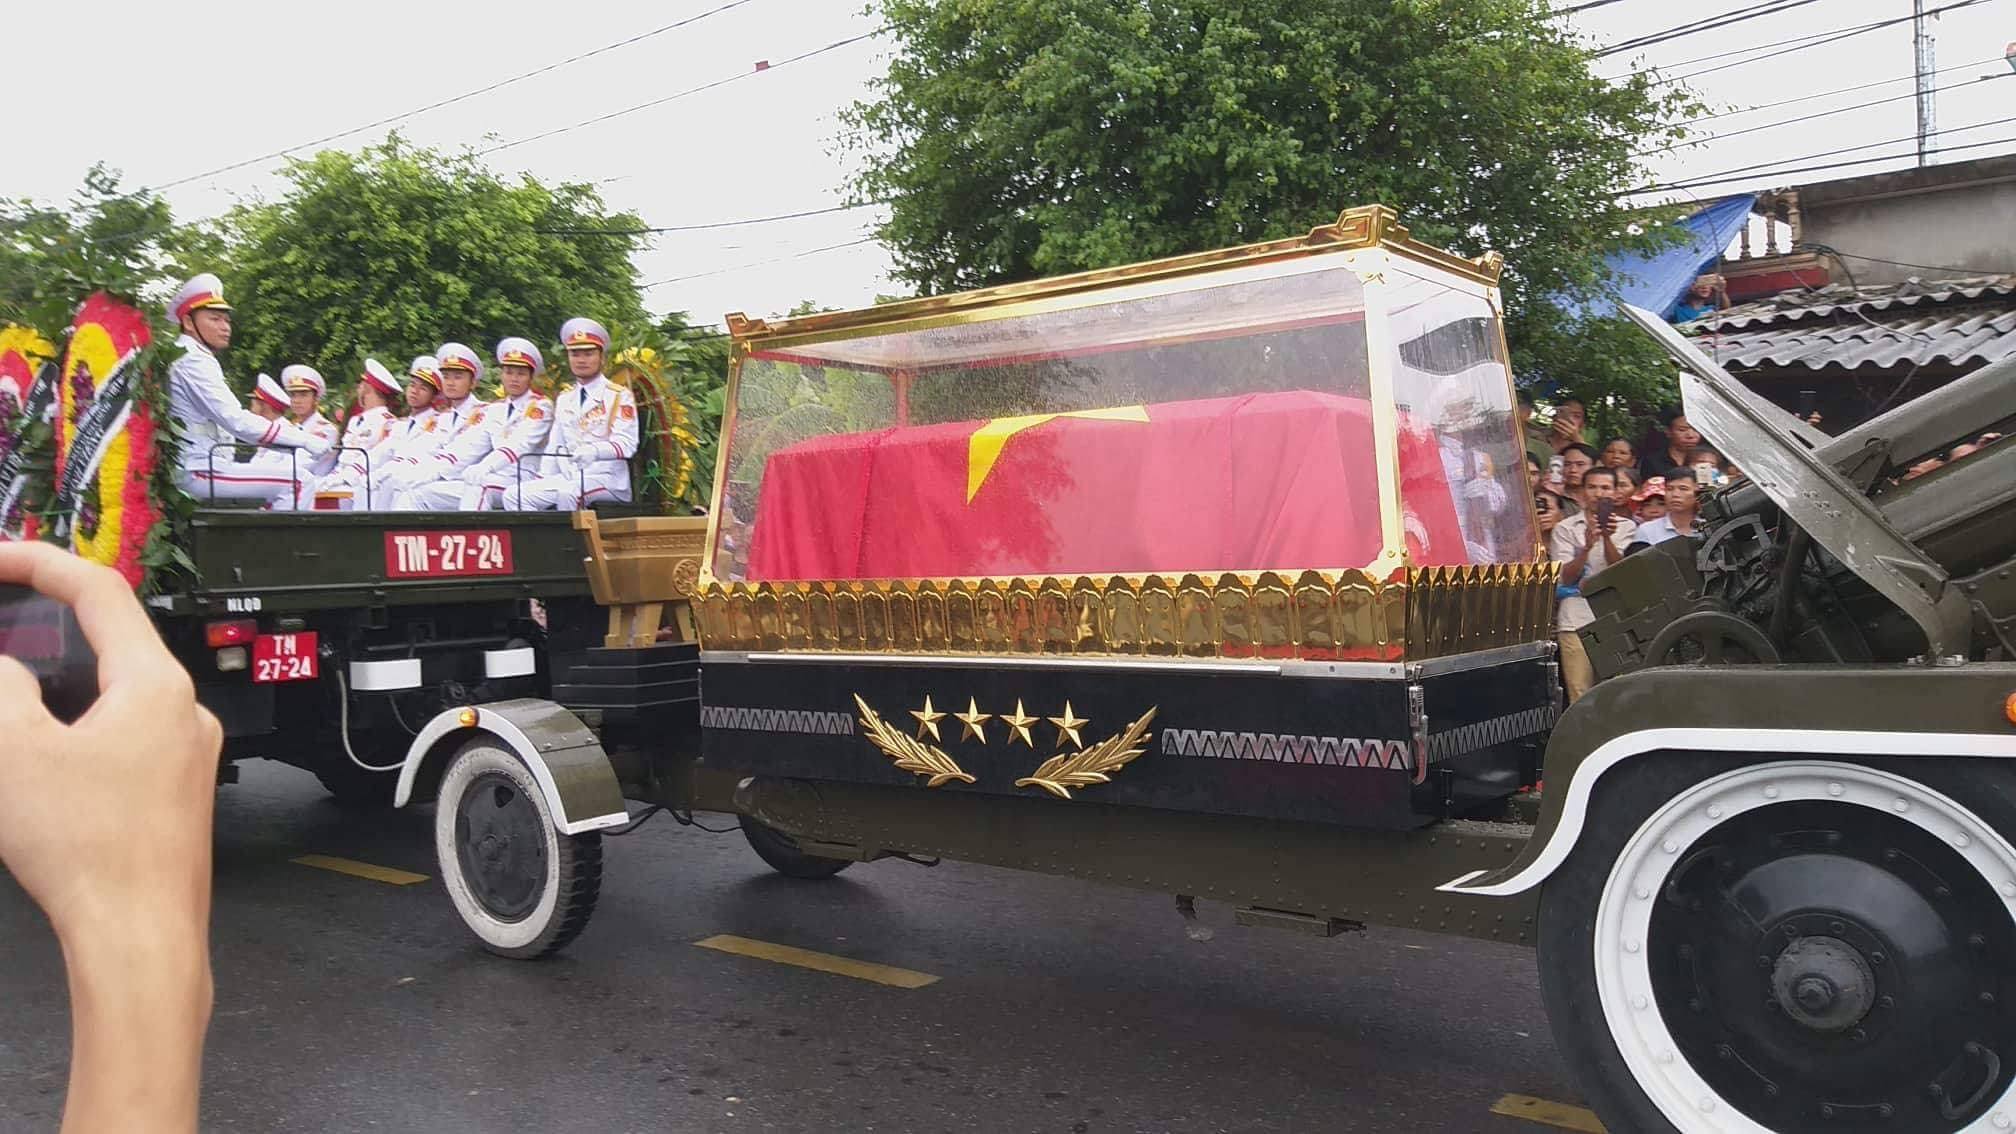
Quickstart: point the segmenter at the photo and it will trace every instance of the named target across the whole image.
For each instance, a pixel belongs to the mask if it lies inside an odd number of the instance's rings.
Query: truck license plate
[[[513,571],[510,531],[425,531],[425,532],[385,532],[385,575],[392,579],[439,577],[507,575]]]
[[[255,683],[274,683],[311,680],[319,678],[318,635],[315,631],[257,635],[253,642],[252,679]]]

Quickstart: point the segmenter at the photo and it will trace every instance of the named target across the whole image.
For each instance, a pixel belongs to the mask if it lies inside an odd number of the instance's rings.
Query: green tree
[[[216,251],[216,242],[199,230],[176,225],[167,202],[147,190],[128,192],[119,189],[121,174],[99,163],[89,170],[77,194],[63,207],[23,199],[0,201],[0,320],[21,322],[53,335],[66,325],[79,302],[100,288],[125,296],[159,298],[188,272],[187,264],[201,262]]]
[[[284,170],[291,188],[276,202],[236,208],[219,225],[229,241],[225,281],[238,315],[233,354],[239,369],[276,369],[292,361],[313,364],[336,384],[370,354],[401,371],[403,362],[446,341],[461,341],[485,353],[504,335],[525,335],[557,354],[559,325],[568,317],[587,314],[609,325],[646,323],[630,255],[638,246],[639,217],[609,211],[591,186],[501,179],[468,153],[453,154],[410,146],[396,136],[359,153],[325,151]],[[584,235],[581,230],[615,230],[615,234]]]
[[[1515,369],[1523,383],[1654,402],[1670,387],[1670,365],[1644,336],[1621,334],[1616,319],[1581,326],[1562,319],[1552,297],[1600,295],[1602,257],[1618,248],[1651,247],[1670,237],[1661,217],[1624,207],[1617,194],[1645,180],[1636,152],[1680,137],[1694,98],[1643,73],[1612,83],[1592,75],[1590,49],[1567,32],[1542,0],[1139,0],[876,0],[899,45],[872,98],[851,108],[856,198],[889,200],[891,213],[877,233],[893,252],[899,278],[933,294],[1304,233],[1352,204],[1389,203],[1418,238],[1473,255],[1496,249],[1508,259],[1504,284]]]

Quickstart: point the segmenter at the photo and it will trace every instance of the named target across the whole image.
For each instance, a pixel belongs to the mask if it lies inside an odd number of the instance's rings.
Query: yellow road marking
[[[938,982],[939,977],[921,972],[732,935],[716,935],[694,942],[697,946],[727,953],[810,969],[907,989],[919,988]]]
[[[1524,1095],[1511,1094],[1503,1097],[1490,1108],[1491,1112],[1582,1134],[1605,1134],[1605,1129],[1595,1114],[1587,1109]]]
[[[292,858],[293,863],[344,874],[393,885],[409,885],[427,881],[428,876],[397,869],[337,857],[315,854]]]

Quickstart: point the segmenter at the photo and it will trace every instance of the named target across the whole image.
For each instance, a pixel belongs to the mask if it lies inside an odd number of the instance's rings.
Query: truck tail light
[[[212,621],[205,625],[206,644],[212,648],[248,645],[257,634],[257,620],[246,619],[242,620]]]

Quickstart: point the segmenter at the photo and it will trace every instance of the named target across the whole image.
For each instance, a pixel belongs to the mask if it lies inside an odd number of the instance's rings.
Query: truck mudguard
[[[1540,820],[1526,849],[1507,867],[1464,875],[1437,888],[1444,892],[1507,897],[1538,886],[1569,856],[1589,819],[1588,808],[1598,780],[1607,772],[1630,759],[1656,759],[1664,752],[1752,754],[1758,757],[1947,757],[2016,758],[2016,663],[1982,663],[1956,667],[1796,665],[1776,666],[1669,667],[1640,671],[1601,682],[1565,713],[1552,734],[1544,762],[1545,789]]]
[[[402,764],[394,805],[404,808],[420,788],[423,795],[438,783],[451,756],[472,739],[491,738],[521,758],[538,784],[562,835],[581,834],[624,824],[630,819],[617,777],[596,735],[569,710],[545,699],[527,698],[445,709],[417,733]]]

